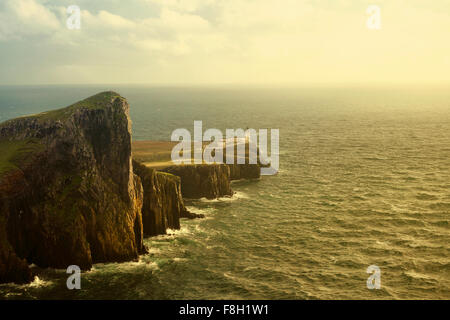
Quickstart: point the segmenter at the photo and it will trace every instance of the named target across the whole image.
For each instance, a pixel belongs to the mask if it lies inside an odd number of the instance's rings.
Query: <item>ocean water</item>
[[[67,277],[64,270],[33,268],[39,276],[29,285],[0,285],[0,299],[337,299],[450,299],[450,88],[422,88],[418,87],[376,88],[183,88],[107,86],[74,87],[57,86],[53,87],[0,87],[0,121],[18,116],[64,106],[102,90],[115,90],[127,98],[131,105],[134,139],[169,140],[172,130],[185,127],[193,133],[193,120],[202,120],[205,128],[280,128],[280,173],[257,180],[233,182],[234,197],[209,201],[204,199],[186,202],[192,211],[205,214],[205,219],[183,220],[181,229],[162,236],[145,239],[150,254],[141,256],[139,262],[98,264],[90,271],[82,274],[82,290],[68,291],[65,285]],[[368,290],[366,268],[375,264],[381,269],[381,290]]]

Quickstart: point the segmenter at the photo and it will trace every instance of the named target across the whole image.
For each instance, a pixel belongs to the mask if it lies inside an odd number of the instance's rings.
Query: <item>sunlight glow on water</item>
[[[52,283],[44,286],[0,286],[0,298],[186,299],[392,299],[417,299],[450,298],[450,233],[449,224],[450,202],[450,90],[423,91],[395,90],[357,90],[331,89],[270,91],[223,89],[124,88],[79,88],[67,89],[49,88],[38,91],[24,88],[10,92],[2,87],[0,97],[1,120],[25,113],[43,111],[59,104],[63,105],[104,89],[113,89],[127,97],[131,105],[135,139],[168,140],[173,129],[184,127],[193,131],[193,120],[203,120],[204,128],[280,128],[280,174],[257,181],[240,181],[232,184],[237,196],[231,199],[214,201],[195,200],[187,203],[192,211],[205,214],[206,219],[182,221],[182,230],[145,240],[150,252],[137,262],[96,265],[92,271],[83,274],[82,290],[69,292],[65,287],[65,270],[39,270],[39,280]],[[381,267],[381,290],[368,290],[366,268],[373,264]]]

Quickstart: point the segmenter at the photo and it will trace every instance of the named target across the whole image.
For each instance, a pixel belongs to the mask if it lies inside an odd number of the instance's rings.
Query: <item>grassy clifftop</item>
[[[44,146],[39,142],[40,138],[30,138],[22,139],[14,136],[11,132],[19,132],[22,127],[26,127],[23,122],[37,122],[37,125],[45,123],[50,123],[58,121],[64,122],[76,111],[82,109],[86,109],[90,110],[101,109],[108,105],[108,103],[118,98],[123,99],[119,94],[111,91],[107,91],[95,95],[63,108],[44,112],[37,114],[24,116],[6,121],[0,124],[0,177],[6,173],[19,167],[31,159],[32,155],[43,150]]]
[[[0,125],[0,235],[0,283],[9,281],[24,282],[31,280],[28,265],[33,263],[41,267],[66,268],[73,263],[83,269],[88,269],[96,262],[115,262],[135,260],[145,250],[142,239],[142,216],[141,212],[143,197],[142,185],[139,178],[133,174],[131,162],[131,122],[129,118],[129,106],[125,99],[113,92],[103,92],[65,108],[9,120]]]
[[[20,119],[36,119],[42,121],[52,120],[57,121],[63,121],[68,118],[78,109],[100,109],[107,105],[105,102],[109,102],[117,98],[125,99],[115,92],[111,91],[105,91],[97,94],[75,103],[69,106],[54,110],[44,112],[37,114],[32,115],[28,115],[14,119],[8,120],[0,124],[0,127],[11,124],[11,123]]]

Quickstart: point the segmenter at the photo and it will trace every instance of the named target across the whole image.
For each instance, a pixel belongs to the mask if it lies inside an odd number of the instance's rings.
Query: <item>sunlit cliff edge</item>
[[[65,108],[6,121],[0,125],[0,283],[9,282],[26,283],[34,278],[28,265],[33,263],[41,267],[66,268],[70,265],[77,265],[86,270],[90,269],[93,263],[130,261],[147,251],[142,238],[165,233],[167,229],[180,229],[180,218],[194,218],[202,216],[188,211],[185,207],[183,197],[205,197],[212,198],[233,194],[229,182],[234,179],[259,177],[259,167],[236,167],[225,165],[174,166],[158,171],[131,159],[131,123],[129,115],[129,106],[125,98],[114,92],[103,92]]]

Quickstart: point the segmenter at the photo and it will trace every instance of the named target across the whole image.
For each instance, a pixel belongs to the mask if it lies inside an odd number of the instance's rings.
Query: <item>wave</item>
[[[167,229],[165,234],[155,236],[145,239],[151,242],[157,242],[163,240],[171,240],[178,236],[192,234],[193,231],[187,225],[183,225],[179,230],[175,229]]]
[[[12,283],[0,284],[0,287],[4,286],[9,287],[17,288],[26,290],[27,288],[36,289],[51,286],[54,284],[52,280],[46,280],[42,279],[37,276],[35,276],[32,282],[31,282],[27,284],[16,284]]]
[[[159,264],[155,261],[147,259],[145,258],[151,256],[147,254],[146,255],[140,256],[138,261],[123,262],[105,263],[99,263],[92,266],[91,271],[83,272],[84,275],[89,277],[99,274],[107,275],[108,274],[116,275],[121,272],[128,273],[131,271],[141,268],[143,268],[154,271],[159,270]]]
[[[235,193],[231,196],[222,197],[214,199],[201,198],[195,201],[198,201],[204,203],[210,203],[227,202],[234,201],[242,199],[249,199],[250,197],[246,193],[239,191],[235,191]]]
[[[439,280],[429,275],[413,271],[405,271],[407,272],[403,272],[403,275],[412,280],[416,280],[422,281],[431,285],[438,284],[439,282]]]
[[[41,279],[37,276],[36,275],[34,279],[30,284],[26,285],[31,288],[37,288],[46,287],[52,285],[53,283],[52,281],[48,281]]]
[[[436,196],[431,194],[425,193],[420,193],[418,194],[417,194],[416,198],[419,200],[429,201],[433,200],[437,200],[439,198]]]
[[[436,202],[438,203],[431,204],[429,207],[434,210],[450,210],[450,202]]]
[[[218,210],[215,208],[210,207],[206,208],[202,208],[197,206],[192,205],[188,205],[187,204],[186,209],[194,213],[198,214],[202,214],[206,217],[216,212]]]

